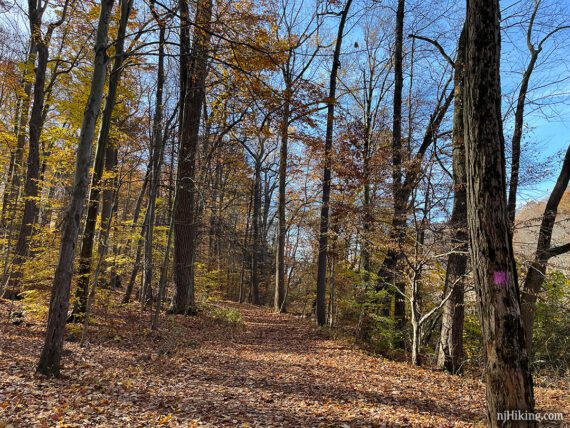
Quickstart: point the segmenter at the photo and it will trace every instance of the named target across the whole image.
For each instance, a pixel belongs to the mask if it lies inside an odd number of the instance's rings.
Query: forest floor
[[[66,341],[61,379],[51,380],[33,373],[42,345],[43,323],[8,318],[9,302],[0,302],[0,427],[96,426],[115,427],[179,426],[306,427],[330,426],[339,427],[429,427],[482,426],[484,419],[484,386],[480,379],[468,376],[456,377],[427,368],[420,368],[370,355],[341,340],[334,340],[316,329],[310,321],[298,317],[271,313],[269,309],[223,302],[218,305],[240,311],[243,321],[236,323],[205,314],[195,317],[171,316],[162,318],[160,333],[148,330],[148,313],[144,314],[144,325],[136,305],[118,307],[99,313],[89,333],[88,346],[80,347],[78,341]],[[537,412],[564,412],[566,421],[570,420],[570,384],[563,382],[548,382],[538,378],[536,392]]]

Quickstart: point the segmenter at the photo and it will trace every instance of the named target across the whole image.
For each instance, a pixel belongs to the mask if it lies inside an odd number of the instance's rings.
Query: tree
[[[474,279],[479,302],[483,347],[486,352],[486,365],[485,370],[488,425],[494,427],[499,426],[498,416],[503,412],[517,410],[533,413],[534,405],[533,389],[521,316],[517,272],[513,254],[512,241],[506,202],[506,191],[504,141],[501,118],[501,95],[499,66],[500,54],[499,2],[495,0],[469,0],[467,4],[467,36],[464,93],[464,119],[467,172],[466,176],[468,223],[471,259],[474,267]],[[508,421],[501,426],[536,426],[533,421]]]
[[[386,290],[388,298],[393,291],[391,287],[395,287],[394,317],[396,321],[396,329],[400,331],[404,328],[405,318],[405,302],[402,296],[405,286],[400,275],[396,271],[401,268],[402,251],[401,247],[405,238],[405,228],[407,213],[406,207],[408,198],[403,196],[402,145],[402,102],[403,80],[403,32],[405,8],[405,0],[398,0],[396,16],[395,43],[393,56],[394,78],[393,112],[392,119],[392,193],[394,209],[392,220],[393,234],[395,239],[394,246],[388,249],[383,263],[378,274],[379,280],[383,283],[381,287]],[[389,301],[385,300],[383,310],[384,315],[389,315]]]
[[[444,306],[440,339],[438,346],[438,366],[453,374],[461,372],[463,365],[463,335],[464,313],[464,278],[467,270],[468,252],[466,190],[465,186],[466,178],[463,105],[464,93],[463,86],[465,57],[466,31],[464,26],[460,36],[454,67],[454,103],[452,156],[454,197],[450,224],[453,235],[451,241],[452,249],[447,261],[446,274],[444,288],[444,296],[451,291],[451,295]]]
[[[336,91],[338,70],[340,66],[340,55],[344,33],[344,29],[352,0],[348,0],[340,14],[341,19],[339,24],[332,65],[329,82],[329,91],[327,103],[327,114],[323,173],[321,210],[320,219],[318,253],[316,292],[316,308],[317,322],[320,327],[326,324],[326,282],[329,224],[331,181],[332,151],[334,124],[334,117],[336,98]]]
[[[522,300],[521,313],[525,331],[526,342],[529,353],[532,348],[533,330],[533,326],[536,309],[536,301],[545,279],[548,262],[551,258],[565,253],[570,251],[570,244],[566,244],[553,247],[551,243],[553,230],[557,215],[558,207],[567,188],[570,180],[570,145],[567,150],[559,176],[546,204],[539,230],[535,254],[533,261],[529,264],[523,286],[521,300]]]
[[[48,376],[59,376],[60,364],[70,292],[74,255],[84,203],[88,188],[88,180],[91,156],[91,151],[96,122],[102,102],[106,65],[108,61],[107,50],[108,31],[114,0],[102,0],[94,48],[95,56],[90,92],[84,113],[77,151],[73,189],[69,208],[66,213],[65,224],[62,235],[59,258],[54,278],[46,332],[44,344],[36,371]]]
[[[286,312],[286,263],[285,258],[286,252],[287,230],[286,208],[287,202],[287,167],[289,144],[289,128],[295,120],[295,104],[303,104],[296,109],[302,110],[305,105],[296,99],[305,81],[304,77],[317,55],[321,47],[318,43],[314,48],[309,51],[298,52],[311,40],[320,27],[320,22],[313,23],[317,20],[316,14],[310,15],[306,22],[302,22],[299,15],[289,13],[289,9],[293,10],[300,6],[294,1],[290,3],[282,3],[283,10],[279,12],[283,18],[282,24],[285,33],[284,38],[288,46],[286,60],[280,66],[284,84],[282,106],[282,115],[280,127],[280,135],[281,139],[279,163],[278,210],[277,216],[278,226],[275,283],[274,308],[275,312]],[[303,25],[298,34],[294,33],[299,25]]]
[[[163,129],[163,97],[165,76],[164,65],[164,52],[166,25],[164,17],[160,16],[151,2],[153,16],[159,27],[159,37],[156,92],[155,101],[155,110],[153,119],[152,140],[152,145],[150,151],[151,164],[149,197],[148,208],[148,216],[147,229],[145,237],[145,249],[143,285],[141,295],[141,301],[145,302],[152,294],[153,262],[153,235],[155,220],[155,208],[158,191],[165,141]]]
[[[511,227],[514,227],[516,208],[517,194],[519,183],[519,178],[521,151],[521,143],[523,132],[524,118],[524,114],[529,88],[529,83],[532,75],[537,63],[538,58],[543,49],[545,43],[558,32],[565,29],[570,29],[570,26],[557,26],[551,30],[535,44],[532,39],[532,34],[534,29],[536,16],[543,0],[535,0],[526,33],[526,44],[531,57],[523,74],[517,99],[514,117],[514,128],[511,143],[511,152],[512,156],[508,198],[508,211]]]
[[[212,0],[199,0],[197,5],[194,34],[194,42],[189,65],[183,58],[190,54],[188,34],[188,5],[186,0],[180,0],[181,36],[180,44],[181,54],[180,74],[181,78],[180,96],[181,102],[179,122],[180,134],[180,147],[177,178],[177,202],[174,215],[174,263],[175,291],[170,309],[171,313],[195,313],[194,290],[194,272],[193,265],[195,260],[196,236],[195,200],[196,196],[196,160],[203,103],[205,92],[205,84],[208,71],[208,54],[211,32]]]
[[[16,297],[19,292],[21,275],[20,268],[27,255],[29,247],[29,241],[38,212],[37,198],[39,194],[38,184],[40,177],[40,142],[44,118],[46,73],[48,64],[50,43],[54,30],[65,22],[70,0],[66,0],[59,19],[49,24],[45,35],[42,34],[42,22],[48,3],[41,4],[41,0],[29,0],[28,5],[28,13],[32,42],[32,48],[35,48],[35,56],[37,60],[33,92],[33,103],[29,119],[28,164],[24,188],[24,194],[25,204],[18,237],[14,250],[14,256],[10,276],[9,283],[4,292]]]
[[[81,321],[85,313],[88,300],[93,248],[96,230],[97,217],[99,209],[101,190],[101,180],[103,175],[105,156],[109,139],[113,111],[116,101],[118,88],[123,67],[125,38],[129,16],[131,12],[133,0],[120,0],[121,9],[117,39],[115,45],[115,55],[112,69],[110,75],[107,94],[105,102],[96,150],[87,209],[87,216],[82,236],[78,273],[78,285],[76,289],[75,302],[70,321]],[[102,228],[107,227],[106,218],[102,218]]]

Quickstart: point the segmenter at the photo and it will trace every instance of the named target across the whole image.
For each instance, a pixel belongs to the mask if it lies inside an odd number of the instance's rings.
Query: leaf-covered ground
[[[33,373],[42,343],[43,324],[8,318],[8,303],[2,302],[0,309],[0,426],[28,427],[75,426],[135,427],[160,426],[212,426],[357,427],[361,426],[424,427],[481,426],[484,419],[484,388],[479,378],[454,377],[433,370],[418,368],[369,355],[344,342],[328,338],[314,328],[310,322],[290,315],[276,315],[266,309],[228,303],[222,305],[240,310],[244,323],[238,325],[203,315],[196,317],[170,317],[162,320],[160,333],[151,332],[147,327],[148,314],[144,313],[145,323],[140,322],[141,313],[134,306],[100,313],[90,333],[88,346],[81,348],[77,342],[66,341],[62,379],[49,380]],[[538,411],[564,412],[566,421],[570,416],[570,397],[567,383],[545,384],[536,389]]]

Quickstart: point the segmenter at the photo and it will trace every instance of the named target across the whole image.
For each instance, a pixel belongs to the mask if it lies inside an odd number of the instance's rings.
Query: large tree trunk
[[[564,253],[570,251],[570,244],[566,244],[558,247],[551,247],[551,242],[552,234],[559,204],[567,188],[570,178],[570,146],[568,146],[560,174],[548,200],[544,211],[540,227],[536,250],[534,259],[529,266],[522,290],[522,303],[521,308],[523,323],[525,330],[527,348],[530,356],[532,345],[532,338],[537,296],[540,292],[544,282],[548,261],[550,258]]]
[[[483,346],[486,356],[486,371],[485,369],[488,425],[492,427],[504,426],[523,427],[537,425],[530,421],[498,421],[506,411],[534,412],[534,401],[532,379],[529,367],[524,333],[521,319],[519,290],[506,202],[506,191],[504,141],[501,118],[500,57],[500,12],[498,0],[469,0],[467,7],[467,41],[464,92],[464,118],[466,149],[468,226],[469,230],[471,259],[474,267],[474,279],[479,301]]]
[[[74,182],[70,206],[66,214],[65,223],[62,236],[59,258],[54,278],[46,333],[44,344],[37,368],[38,372],[50,376],[59,376],[59,369],[62,351],[67,312],[69,307],[69,301],[74,255],[85,198],[87,194],[92,145],[97,118],[101,107],[105,77],[105,71],[108,58],[106,52],[109,26],[114,0],[102,0],[94,50],[95,54],[93,72],[89,97],[85,109],[78,146]]]
[[[332,159],[332,148],[334,125],[334,115],[336,99],[336,91],[338,70],[340,66],[340,54],[342,43],[345,24],[352,0],[348,0],[342,12],[338,30],[329,84],[328,104],[324,159],[321,212],[320,219],[316,292],[316,310],[317,322],[320,327],[326,324],[326,282],[328,243],[331,179]]]
[[[198,145],[201,114],[205,93],[205,84],[206,80],[212,9],[212,0],[199,0],[197,4],[194,34],[194,43],[189,66],[181,62],[181,80],[185,79],[185,84],[181,87],[182,107],[183,113],[180,119],[180,147],[177,180],[177,194],[178,202],[175,209],[174,218],[174,267],[175,291],[170,309],[172,313],[195,313],[194,290],[194,272],[193,265],[195,257],[196,243],[195,192],[196,168],[196,160]],[[186,0],[180,0],[180,6],[182,23],[181,34],[181,49],[185,56],[189,41],[187,39],[188,4]]]
[[[97,145],[93,170],[91,181],[87,212],[82,239],[79,263],[77,284],[74,307],[70,321],[81,321],[86,310],[91,274],[93,249],[96,232],[96,227],[100,201],[101,189],[101,182],[109,138],[113,110],[115,105],[124,56],[124,43],[128,20],[131,10],[133,0],[121,0],[121,12],[117,40],[115,46],[116,51],[113,65],[109,80],[109,86],[102,118]],[[108,219],[101,218],[102,229],[108,226]]]
[[[464,27],[460,36],[455,64],[454,89],[453,144],[452,152],[454,197],[450,225],[453,231],[453,235],[451,239],[452,251],[448,258],[443,297],[451,291],[451,295],[444,306],[438,353],[438,367],[442,368],[453,374],[461,372],[463,361],[464,288],[464,278],[467,267],[468,236],[467,229],[466,180],[465,151],[463,113],[463,80],[465,56],[466,31]]]

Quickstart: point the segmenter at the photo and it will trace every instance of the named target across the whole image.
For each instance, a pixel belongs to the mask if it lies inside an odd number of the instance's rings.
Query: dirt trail
[[[455,377],[446,374],[370,356],[341,341],[328,339],[317,331],[309,321],[246,305],[222,304],[240,311],[244,322],[238,326],[203,316],[191,318],[181,317],[163,319],[160,334],[154,333],[143,327],[136,309],[121,308],[115,316],[101,314],[93,328],[89,346],[81,349],[76,342],[66,342],[63,379],[47,380],[32,373],[40,351],[42,325],[15,325],[6,320],[6,305],[1,305],[0,356],[0,427],[9,423],[16,427],[43,426],[218,426],[355,427],[359,426],[420,427],[475,426],[482,424],[484,389],[480,380]],[[537,396],[541,411],[561,411],[564,404],[568,407],[568,392],[561,389],[538,389]]]

